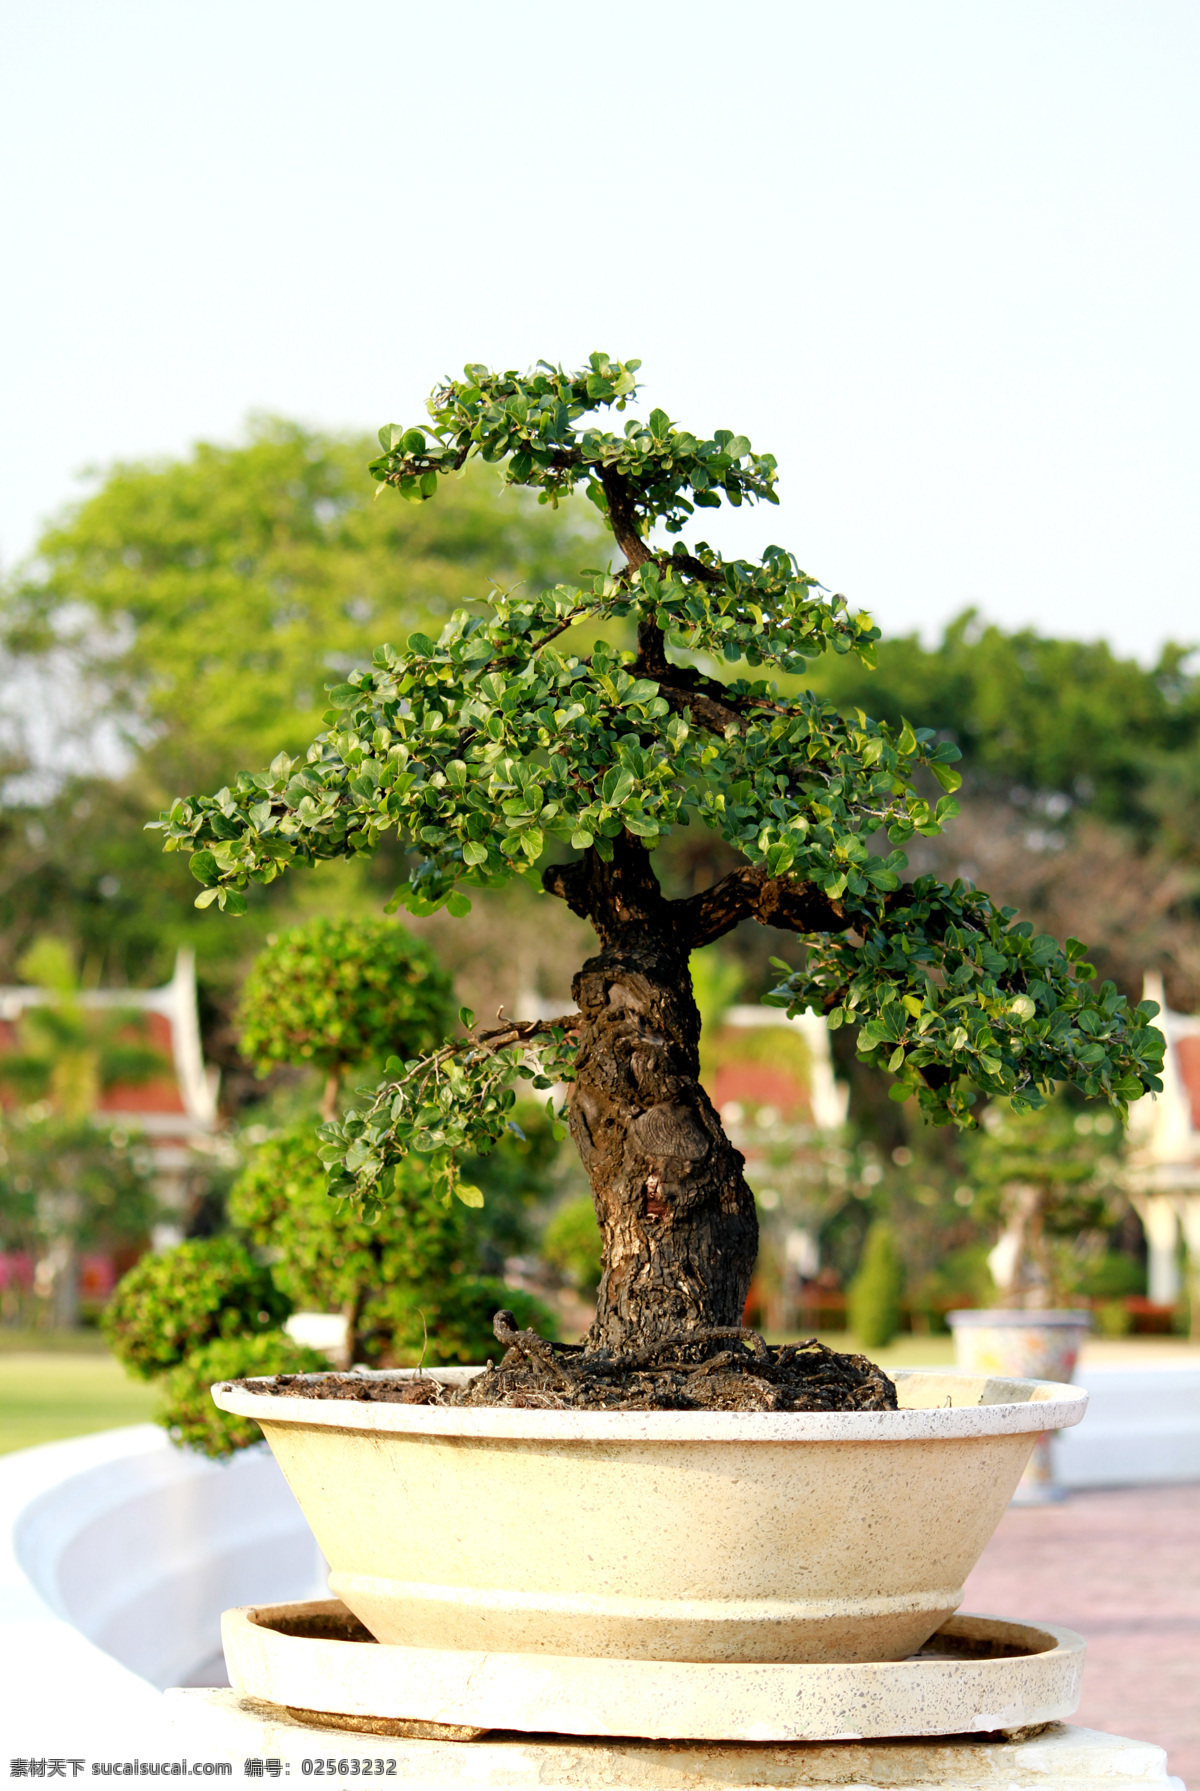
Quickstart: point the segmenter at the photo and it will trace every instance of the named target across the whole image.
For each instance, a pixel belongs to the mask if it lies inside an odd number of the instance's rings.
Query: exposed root
[[[495,1314],[494,1333],[506,1351],[501,1361],[461,1388],[447,1388],[431,1378],[395,1380],[338,1377],[312,1384],[284,1375],[260,1390],[313,1397],[453,1406],[499,1406],[549,1409],[785,1411],[896,1410],[896,1389],[891,1379],[865,1356],[834,1351],[812,1337],[800,1343],[771,1346],[757,1332],[742,1327],[682,1331],[624,1353],[550,1342],[531,1330],[519,1330],[510,1311]]]
[[[794,1344],[769,1346],[758,1332],[742,1327],[680,1331],[626,1353],[551,1343],[534,1332],[517,1330],[512,1314],[500,1311],[494,1318],[494,1332],[507,1351],[500,1363],[461,1389],[445,1394],[444,1404],[534,1406],[550,1409],[819,1411],[896,1409],[896,1391],[891,1379],[865,1357],[833,1351],[813,1338]]]

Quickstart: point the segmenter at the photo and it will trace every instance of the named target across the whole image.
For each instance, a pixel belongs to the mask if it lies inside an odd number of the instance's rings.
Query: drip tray
[[[913,1657],[897,1662],[800,1665],[787,1663],[702,1663],[413,1648],[378,1643],[344,1604],[334,1600],[240,1608],[225,1613],[221,1629],[232,1688],[244,1703],[286,1709],[295,1719],[315,1726],[376,1734],[468,1741],[494,1730],[588,1736],[769,1742],[1012,1733],[1068,1718],[1078,1706],[1085,1647],[1082,1637],[1067,1629],[967,1614],[953,1616]]]

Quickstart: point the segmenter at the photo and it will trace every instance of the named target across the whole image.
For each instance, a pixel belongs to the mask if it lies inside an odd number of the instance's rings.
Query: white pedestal
[[[1168,1776],[1163,1748],[1058,1722],[1025,1739],[950,1738],[939,1740],[768,1744],[621,1740],[494,1733],[474,1742],[411,1740],[305,1726],[268,1707],[244,1708],[230,1690],[175,1690],[165,1695],[173,1753],[191,1760],[229,1760],[237,1773],[261,1774],[246,1762],[280,1761],[283,1777],[314,1777],[313,1762],[322,1762],[322,1777],[386,1776],[392,1785],[431,1791],[492,1787],[509,1791],[675,1791],[754,1791],[804,1786],[805,1791],[849,1791],[849,1787],[895,1791],[936,1786],[942,1791],[1123,1791],[1124,1787],[1151,1786],[1157,1791],[1185,1791],[1181,1780]]]

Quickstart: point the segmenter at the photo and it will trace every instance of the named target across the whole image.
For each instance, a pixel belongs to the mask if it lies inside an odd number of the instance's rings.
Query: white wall
[[[160,1428],[146,1424],[0,1456],[0,1682],[13,1752],[21,1752],[13,1725],[19,1720],[81,1724],[88,1733],[121,1713],[127,1734],[131,1720],[158,1721],[158,1689],[182,1682],[220,1651],[219,1613],[231,1605],[325,1595],[323,1564],[298,1508],[265,1444],[222,1465],[174,1448]]]
[[[1080,1425],[1057,1435],[1054,1445],[1057,1482],[1070,1489],[1200,1481],[1200,1367],[1164,1365],[1147,1369],[1082,1369],[1075,1377],[1090,1393],[1088,1412]]]

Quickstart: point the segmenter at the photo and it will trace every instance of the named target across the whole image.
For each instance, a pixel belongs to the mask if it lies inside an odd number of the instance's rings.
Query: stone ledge
[[[302,1761],[320,1758],[396,1761],[391,1783],[433,1791],[495,1787],[499,1791],[744,1791],[847,1791],[856,1787],[893,1791],[931,1787],[952,1791],[1119,1791],[1123,1787],[1149,1785],[1157,1791],[1186,1791],[1181,1780],[1167,1776],[1165,1750],[1153,1745],[1056,1722],[1028,1739],[948,1738],[939,1740],[769,1744],[602,1740],[493,1733],[471,1742],[398,1739],[309,1726],[278,1712],[243,1706],[231,1690],[175,1690],[164,1695],[173,1746],[193,1759],[229,1758],[238,1767],[248,1758],[280,1758],[302,1775]]]

